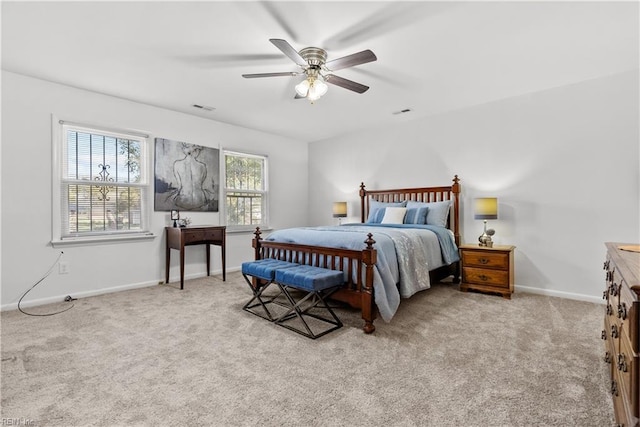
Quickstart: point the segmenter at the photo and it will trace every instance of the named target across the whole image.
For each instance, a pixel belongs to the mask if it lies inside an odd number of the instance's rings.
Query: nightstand
[[[509,246],[495,245],[492,247],[481,247],[477,245],[459,245],[462,274],[462,280],[460,286],[460,290],[465,292],[470,289],[484,292],[501,294],[505,299],[510,299],[514,289],[514,252],[515,246]]]

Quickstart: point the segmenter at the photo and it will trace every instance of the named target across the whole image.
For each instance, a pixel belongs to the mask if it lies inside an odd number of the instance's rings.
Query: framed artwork
[[[162,138],[155,138],[154,211],[201,211],[218,212],[219,194],[219,149]]]

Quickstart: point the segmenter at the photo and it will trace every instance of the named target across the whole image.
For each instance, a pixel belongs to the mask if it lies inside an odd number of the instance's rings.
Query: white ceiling
[[[304,2],[2,2],[2,69],[198,116],[312,142],[361,129],[444,112],[638,68],[638,7],[637,3],[585,2]],[[327,49],[329,60],[370,48],[379,60],[334,73],[372,87],[362,95],[330,84],[328,93],[313,105],[305,100],[294,100],[294,86],[302,77],[242,78],[243,73],[299,71],[297,66],[268,41],[272,38],[283,38],[298,50],[311,45]],[[193,104],[215,107],[213,113],[195,109]],[[408,107],[412,112],[399,115],[392,114]]]

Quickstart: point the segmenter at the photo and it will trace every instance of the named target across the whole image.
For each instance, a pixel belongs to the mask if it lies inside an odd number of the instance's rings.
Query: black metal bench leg
[[[324,292],[320,291],[316,292],[309,292],[302,298],[297,301],[292,297],[286,285],[275,282],[290,303],[290,306],[286,312],[274,320],[274,323],[310,338],[315,339],[320,337],[334,330],[341,328],[343,325],[335,313],[324,300],[339,288],[335,288]],[[334,326],[317,334],[313,332],[304,317],[307,316],[320,320]],[[326,309],[330,314],[333,320],[314,314],[309,311],[315,308]],[[284,323],[297,317],[301,321],[305,331]],[[306,307],[303,306],[308,300],[314,298],[314,300]]]
[[[253,297],[242,307],[244,310],[257,316],[270,321],[274,320],[272,315],[268,308],[267,309],[267,304],[274,303],[274,300],[281,294],[279,293],[268,300],[263,300],[262,293],[274,282],[270,281],[263,285],[259,285],[256,287],[254,287],[251,281],[247,276],[243,274],[243,276],[253,293]],[[261,306],[264,311],[266,315],[263,315],[252,309]],[[257,301],[256,304],[252,302]]]

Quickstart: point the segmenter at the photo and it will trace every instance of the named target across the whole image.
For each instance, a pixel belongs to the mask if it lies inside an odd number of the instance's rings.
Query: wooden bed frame
[[[261,230],[257,228],[252,243],[256,260],[267,258],[277,259],[347,272],[348,280],[343,287],[331,296],[332,299],[344,302],[355,308],[360,308],[364,322],[363,331],[371,334],[375,329],[373,322],[377,315],[373,287],[373,271],[377,258],[377,253],[374,247],[375,241],[371,232],[365,242],[366,246],[363,250],[354,250],[269,241],[261,239]],[[460,244],[459,198],[460,190],[459,178],[456,174],[453,179],[453,184],[449,186],[412,188],[385,190],[367,190],[363,182],[360,186],[361,210],[361,223],[365,222],[368,216],[370,200],[385,202],[394,202],[409,200],[420,202],[453,201],[448,220],[448,228],[453,231],[456,245]],[[438,281],[453,275],[454,283],[458,283],[460,278],[459,261],[451,265],[444,266],[430,272],[431,280]]]

